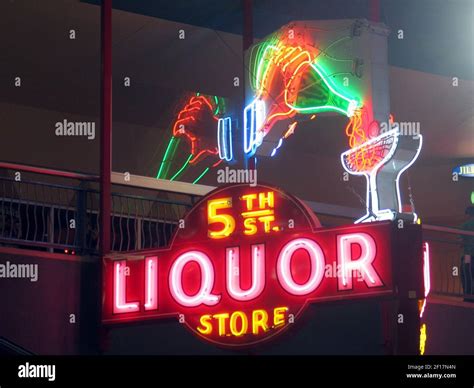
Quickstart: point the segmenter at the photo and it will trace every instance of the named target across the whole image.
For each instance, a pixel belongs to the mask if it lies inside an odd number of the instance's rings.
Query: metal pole
[[[102,0],[101,9],[101,63],[102,67],[101,88],[101,127],[100,160],[100,251],[101,260],[98,264],[98,285],[97,290],[99,295],[98,300],[98,319],[99,351],[103,350],[103,336],[101,323],[102,303],[102,259],[110,252],[111,232],[111,170],[112,124],[112,0]]]
[[[242,0],[243,16],[243,36],[242,40],[243,56],[242,61],[243,59],[243,89],[243,108],[246,103],[246,84],[245,79],[247,70],[245,64],[245,52],[253,43],[253,0]],[[254,156],[253,158],[246,159],[246,168],[251,169],[255,169],[256,165]]]
[[[112,126],[112,72],[111,21],[112,0],[103,0],[101,8],[101,22],[102,64],[101,113],[100,176],[100,184],[101,188],[100,199],[100,214],[101,220],[100,243],[100,252],[102,256],[108,254],[110,250],[110,216],[111,210],[110,206],[111,198],[111,148]]]
[[[370,20],[374,22],[380,22],[380,0],[370,0],[370,3],[369,8],[370,6],[369,14]]]
[[[243,8],[243,51],[247,50],[253,43],[253,7],[252,0],[242,0]]]

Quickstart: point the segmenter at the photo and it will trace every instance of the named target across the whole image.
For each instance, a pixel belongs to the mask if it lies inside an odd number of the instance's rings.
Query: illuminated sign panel
[[[459,166],[453,169],[453,173],[455,173],[462,177],[474,178],[474,163],[472,164],[468,164]]]
[[[104,260],[104,292],[103,323],[112,323],[174,317],[199,336],[214,343],[227,346],[242,346],[255,344],[268,339],[288,329],[300,316],[309,303],[393,295],[392,261],[392,224],[384,222],[323,229],[312,212],[299,200],[273,187],[263,186],[234,185],[215,190],[197,204],[187,215],[181,228],[177,229],[169,248],[135,252],[129,256]]]

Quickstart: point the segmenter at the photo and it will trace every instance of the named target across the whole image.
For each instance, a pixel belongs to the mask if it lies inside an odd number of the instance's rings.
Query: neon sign
[[[196,183],[212,168],[216,167],[224,160],[228,162],[233,161],[232,136],[232,123],[230,117],[223,117],[226,112],[224,99],[216,96],[204,95],[200,93],[194,93],[185,98],[172,124],[172,133],[162,158],[156,178],[163,179],[168,179],[172,181],[180,179],[185,175],[192,176],[192,183]],[[180,159],[185,161],[181,164],[177,163]],[[189,170],[193,170],[194,174],[190,174]],[[217,138],[215,135],[217,130]]]
[[[421,306],[420,307],[420,318],[422,318],[426,307],[427,299],[431,289],[431,282],[430,277],[431,279],[430,264],[430,248],[428,242],[424,242],[423,247],[423,273],[424,295],[424,299],[420,302]]]
[[[462,177],[470,178],[474,178],[474,163],[470,164],[468,164],[459,166],[454,168],[453,171],[453,175],[454,173]]]
[[[104,293],[103,322],[107,324],[174,317],[201,338],[223,346],[246,346],[266,341],[290,328],[298,320],[308,304],[360,298],[394,296],[394,285],[392,275],[392,224],[387,222],[323,229],[315,215],[299,200],[273,187],[258,185],[254,187],[236,185],[217,189],[204,198],[184,218],[184,228],[177,229],[169,248],[136,252],[126,257],[104,259]]]
[[[304,120],[306,116],[327,112],[334,112],[347,116],[349,121],[345,129],[350,149],[341,155],[341,161],[345,170],[351,174],[365,177],[367,181],[366,203],[367,213],[355,223],[403,218],[413,222],[419,221],[416,213],[403,213],[399,184],[400,177],[418,158],[422,144],[422,137],[402,136],[388,111],[388,106],[377,110],[378,120],[375,119],[374,97],[372,93],[376,90],[380,105],[384,106],[382,89],[388,95],[381,77],[383,67],[378,66],[387,59],[379,58],[377,72],[368,77],[354,70],[361,61],[351,55],[365,55],[370,51],[360,52],[361,43],[357,43],[359,34],[354,32],[361,26],[356,21],[346,36],[338,29],[319,28],[310,22],[291,22],[252,47],[249,54],[249,82],[253,93],[244,111],[244,125],[243,132],[244,152],[247,158],[254,156],[267,135],[275,145],[268,155],[275,156],[287,137],[293,133],[298,121],[294,121],[283,135],[268,136],[277,122],[290,119]],[[344,43],[351,45],[351,49],[346,49],[345,60],[336,57],[328,50]],[[367,86],[368,79],[377,79],[381,86],[372,88]],[[390,131],[381,131],[380,120],[390,122]],[[352,64],[352,70],[343,67]],[[366,57],[367,62],[371,62],[373,58]],[[262,154],[269,148],[263,147]],[[379,45],[377,51],[383,52]]]
[[[311,115],[323,112],[337,112],[351,118],[362,105],[358,100],[335,84],[331,76],[324,68],[319,59],[323,51],[317,48],[314,41],[296,38],[301,34],[288,34],[284,26],[281,30],[267,38],[262,42],[253,46],[249,59],[250,64],[249,71],[250,85],[254,93],[253,100],[244,108],[244,151],[247,156],[252,156],[263,142],[263,138],[267,135],[278,121],[293,118],[296,114]],[[287,136],[283,136],[271,156],[275,153]]]

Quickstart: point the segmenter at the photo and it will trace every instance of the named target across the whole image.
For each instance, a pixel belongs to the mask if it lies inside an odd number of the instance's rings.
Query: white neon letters
[[[376,256],[376,247],[374,239],[366,233],[353,233],[337,236],[337,256],[338,264],[341,269],[341,276],[338,277],[338,288],[342,290],[351,290],[353,286],[353,271],[358,271],[363,280],[368,287],[377,287],[382,285],[383,283],[374,268],[372,264]],[[352,260],[351,247],[353,243],[359,245],[361,252],[360,257],[356,260]]]
[[[315,241],[304,238],[300,238],[291,241],[284,246],[279,255],[277,263],[277,273],[280,283],[285,290],[291,294],[296,295],[306,295],[314,291],[320,284],[324,275],[325,260],[324,255],[320,247]],[[304,249],[309,255],[311,263],[311,273],[306,283],[301,285],[296,283],[293,278],[291,270],[291,259],[297,249]]]
[[[203,304],[210,306],[217,304],[220,299],[220,295],[215,295],[211,294],[214,283],[214,269],[211,261],[207,255],[198,251],[189,251],[179,256],[172,265],[169,277],[169,289],[174,299],[180,304],[187,307],[195,307]],[[186,264],[191,262],[195,262],[199,265],[201,273],[201,285],[199,291],[193,296],[188,295],[184,292],[182,282],[182,273]]]
[[[115,313],[135,312],[139,310],[139,304],[135,302],[131,303],[126,303],[126,277],[125,273],[126,267],[126,260],[122,260],[114,262],[114,304],[113,309]]]
[[[242,290],[240,283],[241,278],[240,273],[240,255],[238,247],[227,248],[226,253],[226,268],[227,274],[226,278],[227,286],[227,290],[230,296],[235,299],[241,301],[248,301],[256,298],[261,294],[265,286],[265,250],[263,244],[259,244],[251,246],[252,266],[252,286],[247,290]]]
[[[166,297],[167,288],[174,302],[184,307],[214,306],[227,296],[235,301],[244,302],[253,300],[262,296],[271,282],[279,281],[269,287],[280,287],[294,297],[312,295],[317,297],[318,289],[322,283],[327,270],[325,255],[320,245],[314,239],[298,237],[284,244],[277,257],[267,257],[265,244],[254,244],[244,250],[250,254],[250,262],[247,266],[241,262],[242,249],[237,246],[225,248],[225,258],[210,258],[207,254],[193,249],[182,253],[170,262],[165,256],[164,263],[160,264],[161,258],[154,256],[146,257],[143,262],[143,270],[136,270],[137,265],[131,263],[127,267],[127,260],[117,260],[113,262],[113,285],[114,289],[113,306],[113,314],[147,311],[151,313],[160,309],[160,297]],[[368,288],[378,287],[384,285],[374,266],[374,261],[377,256],[375,239],[367,233],[354,232],[347,234],[341,234],[336,237],[336,251],[328,257],[336,269],[330,277],[338,277],[333,281],[334,289],[341,291],[354,289],[354,278],[359,276]],[[309,257],[308,275],[304,282],[299,282],[294,261],[300,250]],[[426,295],[429,291],[429,273],[428,250],[426,246],[424,268]],[[185,273],[186,266],[192,263],[197,264],[199,271],[189,275]],[[192,292],[187,287],[187,281],[198,283]],[[224,277],[215,283],[215,275]],[[142,286],[137,285],[136,281],[143,281]],[[244,276],[248,284],[242,283]],[[143,274],[139,278],[136,273]],[[133,274],[128,273],[132,269]]]
[[[158,308],[158,302],[157,304],[158,296],[158,282],[157,278],[158,272],[158,261],[157,257],[149,257],[145,259],[145,280],[146,284],[145,291],[145,310],[154,310]]]

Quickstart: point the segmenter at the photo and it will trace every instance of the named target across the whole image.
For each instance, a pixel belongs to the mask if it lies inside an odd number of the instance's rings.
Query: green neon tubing
[[[216,104],[216,108],[214,114],[215,115],[217,115],[219,112],[219,101],[217,96],[214,96],[214,99]]]
[[[209,167],[207,167],[200,176],[197,177],[192,183],[194,184],[198,182],[209,170]]]
[[[170,163],[173,158],[180,140],[173,136],[172,136],[169,142],[167,147],[156,178],[159,179],[166,179],[166,175],[169,169],[169,165]],[[170,152],[172,154],[170,159],[169,160],[169,156]]]
[[[191,153],[188,158],[181,168],[176,172],[170,180],[173,181],[175,179],[182,173],[189,163],[190,160],[193,156]]]
[[[356,99],[351,99],[338,92],[333,84],[330,82],[328,77],[322,68],[316,64],[309,65],[314,69],[319,76],[332,94],[340,98],[348,103],[348,107],[347,110],[342,109],[334,105],[322,105],[318,106],[304,107],[304,108],[288,104],[289,107],[299,112],[310,113],[315,113],[330,110],[337,111],[350,117],[353,115],[354,111],[359,105]]]

